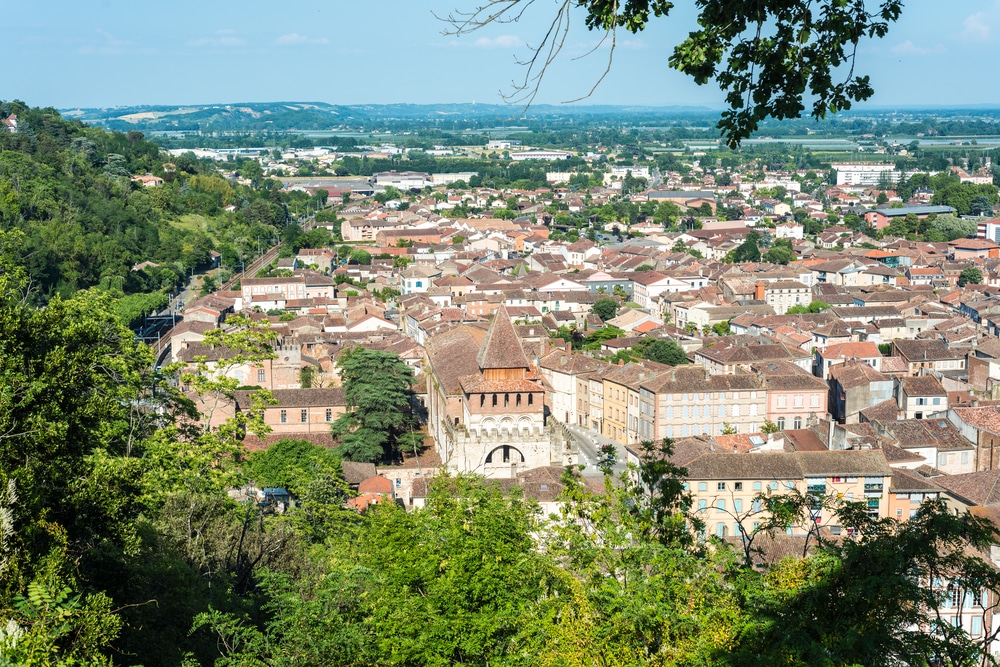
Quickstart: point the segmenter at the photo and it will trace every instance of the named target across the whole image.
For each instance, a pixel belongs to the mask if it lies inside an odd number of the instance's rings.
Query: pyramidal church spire
[[[519,338],[509,317],[505,305],[501,304],[496,313],[477,356],[477,361],[481,370],[485,371],[495,369],[523,369],[527,371],[530,367]]]

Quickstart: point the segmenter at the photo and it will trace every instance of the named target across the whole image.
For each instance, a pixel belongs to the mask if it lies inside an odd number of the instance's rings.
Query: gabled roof
[[[858,359],[877,358],[882,356],[876,344],[871,341],[863,341],[861,342],[848,342],[828,346],[824,349],[819,351],[820,356],[826,359],[842,358],[843,359]]]
[[[988,505],[995,505],[1000,503],[1000,470],[991,470],[972,473],[952,475],[945,475],[935,478],[935,481],[952,495],[970,504],[983,506]]]
[[[832,379],[837,381],[845,390],[875,382],[887,382],[891,379],[866,363],[851,361],[831,367],[830,375]]]
[[[895,339],[894,344],[900,355],[909,362],[946,360],[955,359],[965,355],[951,350],[943,342],[936,340],[915,340]]]
[[[937,378],[931,375],[926,376],[908,377],[903,377],[899,379],[903,389],[909,396],[947,396],[946,392]]]

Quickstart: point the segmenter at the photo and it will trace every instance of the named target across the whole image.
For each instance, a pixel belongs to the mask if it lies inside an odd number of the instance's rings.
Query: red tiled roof
[[[381,476],[375,476],[360,482],[358,491],[361,493],[391,494],[393,490],[392,482],[386,478]]]
[[[494,317],[481,348],[477,356],[477,361],[481,369],[501,369],[526,368],[530,367],[518,337],[506,309],[505,305],[501,304]]]

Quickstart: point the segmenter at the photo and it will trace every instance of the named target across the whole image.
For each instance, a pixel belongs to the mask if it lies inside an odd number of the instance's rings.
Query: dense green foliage
[[[317,207],[320,199],[301,192],[283,192],[277,182],[261,178],[250,187],[219,176],[215,164],[199,162],[192,153],[171,157],[139,132],[113,133],[61,118],[55,110],[31,108],[17,101],[0,103],[0,119],[15,113],[18,119],[18,132],[0,132],[0,230],[21,230],[24,239],[13,251],[13,261],[26,269],[33,285],[32,298],[42,303],[56,295],[66,297],[88,287],[98,287],[117,296],[128,295],[118,309],[127,324],[164,305],[165,298],[157,292],[181,286],[190,273],[211,266],[213,249],[221,253],[222,265],[232,271],[253,258],[263,241],[277,238],[292,213],[302,214]],[[303,234],[299,231],[288,239],[288,247],[327,242],[330,235],[324,230]],[[132,178],[148,174],[164,179],[161,185],[146,187]],[[252,172],[255,161],[232,165]],[[142,270],[133,270],[133,265],[149,262]]]
[[[808,305],[802,304],[797,304],[787,309],[786,314],[796,314],[819,313],[829,308],[829,304],[822,301],[811,301]]]
[[[412,396],[413,372],[397,355],[358,347],[344,352],[338,358],[348,410],[333,423],[331,431],[339,440],[338,452],[347,460],[372,462],[392,460],[397,457],[401,447],[415,444],[409,433],[414,425],[410,410]]]
[[[686,354],[679,344],[672,340],[652,339],[645,339],[642,344],[636,346],[635,351],[642,357],[656,362],[674,366],[690,363]]]
[[[259,487],[283,487],[297,495],[305,491],[312,480],[319,478],[336,478],[340,473],[339,460],[330,450],[302,440],[281,440],[265,450],[253,454],[249,457],[247,470]]]
[[[180,231],[160,222],[171,213],[199,207],[197,192],[174,196],[174,186],[144,188],[130,180],[130,176],[150,173],[164,177],[166,160],[158,146],[143,139],[141,133],[112,134],[60,118],[53,109],[30,109],[16,102],[4,104],[0,115],[17,114],[19,125],[18,133],[0,133],[0,228],[21,230],[26,234],[19,256],[42,296],[74,294],[75,290],[104,283],[132,293],[159,286],[154,276],[131,271],[132,264],[145,260],[180,263],[182,271],[207,264],[210,247],[193,236],[184,239]],[[198,172],[193,162],[180,161],[174,174],[180,178]]]
[[[744,241],[727,256],[726,260],[735,263],[746,262],[756,262],[761,260],[761,253],[759,247],[760,235],[755,232],[749,232],[746,236]]]
[[[266,391],[254,396],[249,408],[218,428],[186,419],[197,405],[205,414],[235,391],[235,382],[212,374],[184,376],[196,400],[177,394],[151,369],[152,357],[117,320],[110,295],[90,290],[36,309],[25,296],[29,281],[9,256],[21,233],[0,233],[0,460],[0,660],[3,665],[440,665],[854,665],[927,664],[933,657],[950,666],[978,664],[982,646],[951,625],[930,634],[919,621],[947,611],[944,594],[928,583],[943,575],[965,590],[1000,590],[998,573],[977,555],[996,538],[988,523],[929,501],[910,523],[869,519],[866,507],[840,506],[841,522],[857,528],[853,539],[821,541],[809,557],[790,557],[765,572],[753,567],[758,551],[697,536],[705,528],[684,490],[683,471],[669,462],[670,442],[640,446],[641,466],[597,492],[569,468],[562,476],[561,506],[552,517],[500,485],[474,478],[439,476],[431,483],[425,508],[408,512],[393,503],[381,503],[360,516],[344,506],[349,493],[331,452],[290,440],[245,459],[239,440],[246,429],[264,434],[260,411],[268,402]],[[412,379],[407,366],[385,354],[354,350],[340,361],[350,404],[358,409],[344,433],[388,429],[370,439],[383,457],[402,427]],[[273,333],[247,320],[209,341],[235,351],[238,364],[266,358]],[[752,530],[753,537],[808,519],[808,498],[764,497],[776,518]],[[250,497],[240,503],[229,494],[251,482],[286,485],[298,498],[283,513]]]
[[[969,285],[979,285],[983,283],[983,274],[980,268],[974,266],[970,266],[963,269],[959,277],[958,283],[960,286]]]
[[[601,320],[605,322],[615,317],[618,311],[619,303],[616,299],[609,297],[604,297],[596,300],[589,311],[601,318]]]

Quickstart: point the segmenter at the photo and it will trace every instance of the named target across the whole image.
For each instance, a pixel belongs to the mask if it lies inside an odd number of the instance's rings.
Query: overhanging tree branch
[[[717,126],[731,148],[756,131],[763,120],[800,117],[811,100],[811,115],[818,119],[851,107],[852,103],[870,98],[874,91],[867,76],[855,76],[858,44],[864,39],[882,38],[902,12],[902,0],[761,0],[749,4],[741,0],[697,0],[697,28],[675,47],[668,66],[690,76],[700,85],[715,81],[726,94],[726,108]],[[587,99],[609,74],[617,44],[618,27],[633,33],[643,31],[651,18],[667,17],[674,5],[668,0],[560,0],[537,45],[529,48],[530,56],[516,61],[525,68],[524,78],[513,82],[511,93],[500,93],[507,102],[528,107],[534,102],[547,72],[568,42],[572,12],[583,9],[587,29],[605,33],[592,52],[610,42],[607,66],[587,93],[569,102]],[[461,37],[490,26],[521,22],[536,0],[486,0],[469,11],[456,10],[440,20],[450,25],[443,34]]]

